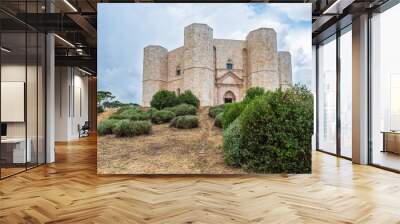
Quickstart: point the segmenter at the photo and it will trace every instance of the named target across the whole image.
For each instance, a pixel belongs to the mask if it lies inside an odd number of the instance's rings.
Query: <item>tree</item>
[[[97,104],[100,105],[104,102],[107,102],[114,99],[116,97],[114,96],[113,96],[111,92],[107,91],[98,91],[97,94]]]

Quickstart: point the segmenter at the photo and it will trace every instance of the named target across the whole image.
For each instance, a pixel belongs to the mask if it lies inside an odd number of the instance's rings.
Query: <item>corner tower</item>
[[[273,29],[269,28],[260,28],[249,33],[246,38],[247,42],[248,56],[248,65],[249,83],[249,87],[253,87],[257,86],[265,88],[267,90],[273,90],[279,87],[278,61],[277,44],[277,37],[276,33]]]
[[[213,32],[212,28],[205,24],[194,23],[184,28],[184,47],[183,72],[184,78],[183,83],[184,90],[191,90],[200,100],[201,106],[208,106],[213,105],[214,85],[213,38]]]
[[[291,59],[291,55],[289,52],[283,51],[282,52],[278,52],[278,59],[279,63],[278,66],[278,70],[280,78],[280,86],[282,89],[286,89],[292,85],[292,74]]]
[[[168,60],[167,62],[168,50],[161,46],[151,45],[144,48],[143,77],[143,106],[148,107],[154,94],[161,89],[165,89],[167,86],[167,78]]]

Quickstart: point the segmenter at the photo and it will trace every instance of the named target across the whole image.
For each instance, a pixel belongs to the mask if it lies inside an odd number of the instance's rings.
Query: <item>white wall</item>
[[[56,67],[55,98],[55,141],[69,141],[79,138],[78,125],[82,126],[86,120],[88,122],[88,78],[81,72],[75,68],[69,67]]]

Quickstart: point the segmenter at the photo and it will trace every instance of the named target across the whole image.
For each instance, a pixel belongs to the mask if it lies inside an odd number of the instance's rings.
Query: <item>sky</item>
[[[100,3],[98,7],[98,89],[110,91],[123,103],[142,103],[143,48],[148,45],[161,45],[169,50],[183,46],[184,36],[184,27],[193,23],[205,23],[213,28],[214,39],[233,39],[244,40],[249,32],[261,27],[274,28],[277,33],[278,51],[290,51],[292,58],[292,68],[293,82],[310,86],[312,74],[311,4],[293,3],[288,4],[266,3],[230,3],[208,4],[166,3],[162,4],[152,3],[131,4],[127,3]]]

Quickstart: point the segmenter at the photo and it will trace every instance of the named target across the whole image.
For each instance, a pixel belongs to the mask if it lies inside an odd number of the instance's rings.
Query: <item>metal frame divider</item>
[[[341,104],[341,67],[340,60],[341,62],[340,53],[340,44],[341,30],[337,30],[336,33],[336,85],[336,153],[340,158],[341,154]]]

